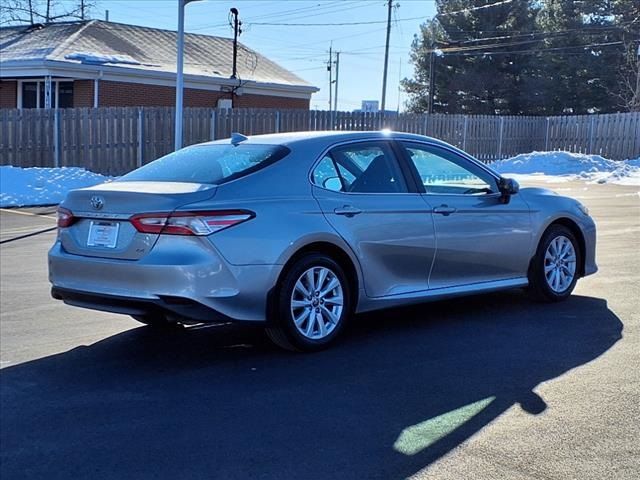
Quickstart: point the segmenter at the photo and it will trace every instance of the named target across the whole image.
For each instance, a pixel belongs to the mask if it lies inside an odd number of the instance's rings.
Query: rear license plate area
[[[87,242],[87,246],[92,247],[111,248],[115,248],[117,244],[119,227],[119,223],[110,221],[91,221],[89,231]]]

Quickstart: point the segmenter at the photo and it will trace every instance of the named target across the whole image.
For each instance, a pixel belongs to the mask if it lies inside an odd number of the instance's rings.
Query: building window
[[[57,97],[57,108],[73,108],[73,82],[58,82],[57,85],[58,89],[56,99]]]
[[[23,81],[21,84],[21,95],[19,99],[18,108],[45,108],[45,81]],[[51,104],[52,108],[69,108],[73,107],[73,81],[52,81]]]
[[[38,108],[39,93],[38,90],[38,82],[22,82],[22,108]]]

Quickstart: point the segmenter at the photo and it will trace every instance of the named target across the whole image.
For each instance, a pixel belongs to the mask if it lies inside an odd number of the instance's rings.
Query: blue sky
[[[227,22],[229,9],[237,7],[244,25],[240,41],[270,58],[321,89],[312,99],[311,108],[328,109],[328,73],[326,67],[329,47],[342,52],[340,58],[339,110],[352,110],[360,107],[361,100],[380,100],[381,94],[387,9],[385,0],[200,0],[186,6],[185,29],[189,32],[231,37],[233,32]],[[390,55],[387,94],[387,108],[394,110],[398,107],[398,80],[412,73],[409,55],[411,42],[421,23],[435,14],[435,2],[428,0],[397,0],[398,7],[394,10],[390,44]],[[104,18],[104,11],[108,9],[111,21],[177,30],[177,0],[98,0],[98,6],[93,13],[94,18]],[[327,26],[304,26],[260,25],[256,23],[336,23],[340,22],[382,22],[363,25]],[[401,110],[404,101],[401,96]]]

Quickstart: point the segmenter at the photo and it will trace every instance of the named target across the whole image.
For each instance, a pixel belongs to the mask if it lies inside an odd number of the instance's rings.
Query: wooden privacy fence
[[[560,150],[601,155],[616,160],[640,157],[640,113],[550,117],[459,115],[418,115],[414,114],[384,115],[376,113],[249,109],[220,110],[203,108],[184,109],[184,144],[189,145],[215,139],[227,138],[235,131],[248,135],[281,132],[316,130],[378,130],[384,128],[436,137],[461,148],[483,161],[487,162],[533,151]],[[79,166],[107,175],[120,175],[172,151],[174,143],[174,109],[161,107],[143,108],[128,107],[124,108],[109,107],[96,109],[24,110],[0,109],[0,164],[26,167]]]

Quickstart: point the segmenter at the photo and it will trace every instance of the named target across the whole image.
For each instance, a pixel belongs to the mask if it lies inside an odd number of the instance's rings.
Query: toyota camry
[[[523,188],[455,147],[427,136],[383,132],[304,132],[246,137],[237,133],[230,138],[180,149],[110,182],[70,192],[58,208],[58,238],[49,253],[49,273],[53,297],[71,305],[129,315],[150,326],[234,321],[261,324],[275,343],[290,350],[314,351],[332,344],[354,313],[457,296],[525,287],[536,300],[551,302],[567,299],[580,277],[595,273],[595,225],[586,208],[576,200],[539,188]]]

